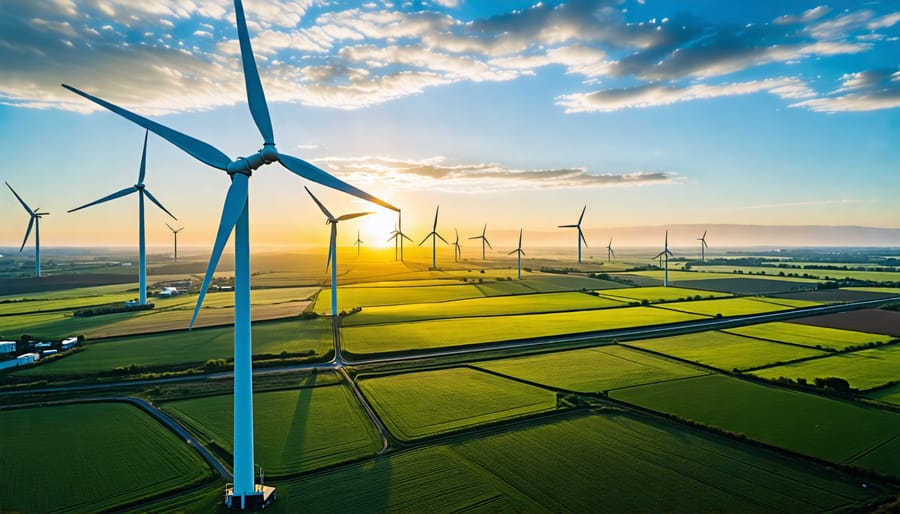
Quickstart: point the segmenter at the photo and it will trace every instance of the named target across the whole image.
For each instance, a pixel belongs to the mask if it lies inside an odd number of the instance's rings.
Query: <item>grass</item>
[[[707,331],[698,333],[629,342],[628,345],[653,351],[725,370],[754,368],[766,365],[826,354],[825,352],[814,349],[776,343],[715,331]]]
[[[865,395],[866,397],[880,401],[897,405],[900,405],[900,384],[895,384],[895,385],[870,392]]]
[[[883,347],[830,356],[825,358],[795,363],[754,371],[753,373],[764,378],[775,379],[782,376],[794,379],[801,377],[812,383],[815,378],[838,377],[847,380],[852,388],[863,390],[874,388],[896,381],[900,378],[900,345],[896,344]]]
[[[751,298],[724,298],[711,300],[702,300],[686,302],[676,302],[660,305],[661,308],[708,316],[716,316],[720,314],[726,317],[758,314],[790,310],[802,305],[791,307]],[[813,302],[802,302],[809,306],[820,305]]]
[[[342,344],[344,349],[358,355],[366,354],[417,350],[567,334],[673,323],[694,320],[699,316],[649,307],[631,307],[627,308],[501,317],[462,318],[342,328]]]
[[[363,377],[358,381],[360,389],[364,392],[381,419],[397,438],[407,441],[454,431],[471,426],[556,409],[556,397],[553,392],[506,379],[470,368],[449,368],[439,370],[408,373],[367,378]]]
[[[665,302],[688,299],[692,299],[699,295],[702,298],[708,298],[727,297],[731,294],[674,287],[663,287],[651,286],[649,287],[644,287],[620,289],[614,289],[599,291],[602,296],[625,301],[641,301],[646,300],[652,303]]]
[[[900,414],[809,394],[750,382],[720,375],[709,375],[661,384],[654,384],[613,391],[610,397],[646,408],[683,417],[745,435],[761,442],[837,463],[854,464],[859,457],[870,452],[876,454],[868,458],[877,461],[885,443],[900,434]],[[881,473],[900,476],[900,461],[887,459],[880,461],[887,464],[871,468]]]
[[[600,347],[477,363],[477,367],[524,380],[570,391],[589,393],[704,374],[702,370],[616,345]]]
[[[271,477],[310,470],[373,455],[382,447],[378,432],[371,424],[355,397],[345,385],[338,384],[289,390],[258,393],[254,394],[255,440],[255,455],[257,464],[263,468],[267,477]],[[232,394],[167,402],[162,405],[163,409],[184,423],[202,440],[213,441],[227,452],[233,452]]]
[[[807,325],[785,322],[772,322],[724,330],[725,332],[752,337],[813,347],[820,347],[829,349],[842,350],[848,347],[866,344],[872,342],[885,342],[890,340],[891,336]]]
[[[774,274],[762,275],[755,274],[753,275],[732,273],[732,267],[722,266],[692,266],[693,271],[674,271],[670,269],[668,273],[670,282],[719,279],[738,278],[763,279],[772,279],[790,282],[811,283],[821,282],[820,280],[796,277],[782,277],[777,275],[777,270]],[[646,271],[627,272],[628,275],[635,275],[654,279],[662,281],[664,277],[664,270],[652,270]],[[755,273],[756,268],[747,268]]]
[[[760,266],[703,265],[705,266],[693,266],[697,271],[707,271],[723,273],[730,272],[742,272],[744,277],[752,273],[757,276],[764,271],[766,277],[781,279],[790,279],[794,277],[780,277],[779,273],[792,273],[813,277],[819,280],[831,280],[848,278],[852,279],[877,282],[888,281],[900,281],[900,272],[857,271],[847,270],[832,270],[810,269],[784,268]]]
[[[566,292],[562,293],[528,294],[468,299],[434,303],[414,304],[391,306],[367,307],[360,312],[344,319],[343,326],[350,326],[380,323],[391,323],[435,319],[522,314],[608,308],[625,306],[623,302],[594,296],[578,292]]]
[[[0,509],[4,512],[35,512],[64,511],[94,512],[110,510],[125,503],[136,502],[208,479],[213,475],[203,460],[187,445],[138,408],[122,403],[93,403],[0,411],[0,423],[3,433],[0,444]]]
[[[449,285],[430,286],[366,287],[338,287],[338,311],[349,310],[355,307],[364,307],[386,305],[402,305],[414,303],[424,303],[457,300],[467,298],[476,298],[484,296],[475,284],[465,284],[453,283]],[[322,289],[317,298],[314,309],[320,313],[330,312],[331,307],[331,288],[327,287]]]
[[[16,376],[43,377],[66,375],[84,375],[110,371],[116,368],[134,365],[138,367],[155,367],[202,363],[210,359],[230,359],[233,355],[233,328],[228,327],[120,338],[85,344],[85,350],[52,362],[15,371]],[[252,324],[253,355],[271,354],[276,355],[282,352],[297,353],[312,351],[316,355],[323,355],[332,349],[331,332],[331,322],[327,319],[289,320]]]

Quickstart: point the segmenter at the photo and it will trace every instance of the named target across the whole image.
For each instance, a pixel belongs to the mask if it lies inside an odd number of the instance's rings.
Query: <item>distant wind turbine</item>
[[[557,227],[560,228],[577,228],[577,243],[578,253],[577,255],[578,261],[576,262],[581,263],[582,261],[582,252],[581,245],[583,241],[586,248],[588,246],[582,230],[581,225],[586,209],[586,205],[585,205],[579,218],[577,224],[563,225]]]
[[[439,206],[437,206],[434,221],[433,228],[432,232],[427,235],[419,244],[421,247],[430,236],[432,239],[432,245],[433,249],[432,254],[432,268],[436,270],[436,238],[442,240],[445,244],[449,244],[445,239],[436,232],[437,224],[438,220]]]
[[[337,258],[336,246],[337,226],[339,222],[371,214],[373,212],[362,212],[347,214],[336,217],[334,217],[320,201],[313,195],[309,189],[305,187],[307,192],[326,217],[326,224],[331,225],[328,258],[326,268],[331,267],[331,311],[332,317],[337,317],[337,284],[336,280]]]
[[[234,460],[233,464],[234,480],[232,487],[226,488],[226,502],[229,507],[236,501],[241,508],[261,500],[275,492],[273,488],[255,484],[254,470],[250,298],[249,228],[248,190],[250,174],[264,165],[277,162],[296,175],[396,211],[398,208],[337,178],[301,159],[281,153],[276,148],[270,116],[253,53],[241,0],[233,0],[245,86],[251,115],[263,139],[263,147],[253,154],[233,160],[215,147],[67,85],[63,87],[159,135],[201,162],[227,173],[231,181],[226,197],[212,253],[190,325],[192,327],[199,312],[208,287],[230,234],[235,232],[235,297],[234,412]]]
[[[178,228],[180,229],[175,229],[167,223],[166,224],[166,225],[170,230],[173,234],[174,240],[174,259],[177,263],[177,234],[184,229],[184,227]]]
[[[390,236],[387,241],[390,242],[392,239],[395,243],[395,261],[398,260],[398,247],[400,252],[399,260],[403,261],[402,260],[402,248],[403,238],[412,242],[412,239],[401,231],[399,228],[399,224],[395,224],[395,228],[390,234]]]
[[[707,230],[705,230],[702,236],[698,239],[701,243],[700,248],[701,246],[701,262],[705,262],[705,249],[709,247],[705,239],[707,232]]]
[[[492,248],[491,244],[486,237],[486,225],[485,223],[482,234],[478,236],[469,237],[470,240],[478,239],[482,239],[482,256],[483,262],[485,259],[485,246]]]
[[[458,231],[455,227],[455,234],[456,238],[453,244],[454,246],[454,261],[458,263],[458,260],[461,256],[461,246],[459,243],[459,238]]]
[[[668,246],[667,239],[668,231],[666,230],[664,249],[660,253],[652,258],[665,258],[664,287],[668,287],[668,257],[673,254],[669,251]]]
[[[146,281],[146,258],[144,202],[145,196],[152,202],[172,218],[177,220],[173,214],[169,211],[145,188],[144,181],[146,170],[147,143],[149,131],[145,131],[145,135],[138,180],[135,185],[125,188],[99,199],[67,211],[70,213],[134,193],[138,193],[138,213],[139,229],[138,233],[139,245],[139,303],[144,306],[147,302]]]
[[[522,230],[520,227],[520,232],[518,246],[516,249],[508,253],[508,255],[515,253],[517,254],[517,264],[518,266],[517,279],[521,281],[521,257],[526,254],[522,249]]]
[[[357,239],[354,244],[357,246],[357,250],[358,250],[357,254],[359,257],[360,253],[361,245],[365,243],[360,239],[360,234],[358,229],[357,231]]]
[[[608,252],[608,262],[611,262],[611,258],[614,258],[615,256],[614,252],[611,245],[612,241],[612,237],[609,241],[607,248]]]
[[[40,250],[39,227],[39,221],[42,217],[50,214],[46,212],[40,212],[40,208],[31,209],[9,184],[5,183],[29,215],[30,219],[23,242],[20,248],[20,252],[23,250],[33,226],[35,230],[35,277],[41,277],[40,262]]]

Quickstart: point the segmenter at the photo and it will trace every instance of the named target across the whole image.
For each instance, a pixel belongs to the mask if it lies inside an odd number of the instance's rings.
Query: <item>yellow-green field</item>
[[[821,348],[841,350],[851,346],[855,346],[875,342],[885,342],[891,340],[890,336],[845,330],[786,322],[772,322],[723,330],[726,332],[755,338]]]
[[[804,378],[811,384],[815,378],[838,377],[847,380],[852,388],[864,390],[881,386],[900,379],[900,345],[894,344],[889,346],[829,356],[822,358],[758,370],[752,373],[764,378],[773,379],[784,377],[793,379]]]
[[[778,273],[794,273],[800,275],[806,274],[819,280],[826,280],[826,276],[832,280],[846,278],[877,282],[890,281],[895,282],[900,280],[900,272],[866,271],[836,270],[804,269],[769,267],[713,265],[693,266],[696,271],[719,273],[743,272],[743,276],[748,276],[751,272],[755,276],[765,271],[765,277],[789,280],[797,280],[793,277],[781,277]]]
[[[814,302],[808,302],[793,300],[794,306],[789,306],[770,302],[756,298],[724,298],[712,300],[701,300],[685,302],[673,302],[659,305],[660,308],[669,309],[683,312],[708,316],[738,316],[759,314],[789,310],[795,308],[820,305]]]
[[[641,301],[646,300],[652,303],[667,302],[678,300],[690,300],[697,297],[702,298],[714,298],[727,297],[731,296],[730,294],[692,289],[673,287],[652,286],[647,287],[620,289],[611,289],[599,291],[601,296],[608,297],[625,301]]]

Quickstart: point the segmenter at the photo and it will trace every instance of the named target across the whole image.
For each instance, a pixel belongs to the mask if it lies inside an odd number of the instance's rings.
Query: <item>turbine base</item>
[[[264,509],[277,499],[274,487],[257,484],[254,485],[254,492],[249,494],[241,495],[234,492],[233,484],[228,483],[225,489],[225,505],[230,509],[235,510]]]

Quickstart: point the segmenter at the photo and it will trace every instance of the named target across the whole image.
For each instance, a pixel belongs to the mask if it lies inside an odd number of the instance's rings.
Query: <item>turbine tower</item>
[[[235,13],[245,86],[251,115],[263,139],[263,147],[253,154],[233,160],[218,149],[206,143],[67,85],[63,87],[159,135],[201,162],[228,174],[231,181],[225,200],[218,230],[206,273],[191,322],[193,327],[212,277],[230,234],[235,232],[235,344],[234,367],[234,484],[226,488],[226,505],[243,508],[267,503],[274,493],[274,488],[255,484],[254,472],[252,386],[250,297],[249,228],[248,186],[251,173],[264,165],[277,162],[296,175],[396,211],[396,207],[339,179],[301,159],[281,153],[276,149],[270,116],[253,54],[241,0],[234,0]]]
[[[587,243],[582,231],[581,225],[586,209],[586,205],[585,205],[579,218],[577,224],[563,225],[557,227],[560,228],[577,228],[577,244],[578,250],[577,257],[579,265],[582,261],[582,254],[581,243],[584,242],[584,246],[587,247]]]
[[[139,229],[138,233],[139,245],[139,303],[144,306],[147,302],[146,279],[146,256],[145,235],[144,202],[144,196],[175,220],[178,219],[169,211],[145,188],[144,181],[146,170],[147,141],[149,132],[145,130],[145,135],[138,180],[135,185],[125,188],[99,199],[68,211],[70,213],[134,193],[138,193],[138,213]]]
[[[177,234],[184,229],[184,227],[178,228],[180,229],[175,229],[167,223],[166,224],[166,225],[170,230],[173,234],[174,240],[174,259],[177,263]]]
[[[326,266],[326,270],[331,266],[331,310],[332,317],[337,317],[337,292],[336,271],[337,265],[336,248],[337,226],[339,222],[367,215],[374,212],[362,212],[342,215],[335,218],[320,201],[313,195],[309,189],[305,187],[306,191],[318,206],[326,217],[326,224],[331,226],[329,248],[328,258]]]
[[[360,239],[360,234],[358,229],[357,231],[357,239],[354,244],[357,246],[357,254],[359,257],[360,253],[361,245],[365,243]]]
[[[413,242],[413,241],[409,236],[402,232],[402,214],[398,209],[398,225],[397,232],[399,237],[400,255],[400,261],[403,262],[404,258],[403,254],[404,244],[404,239]]]
[[[453,244],[454,246],[454,262],[458,262],[458,260],[461,256],[461,245],[459,244],[459,240],[458,231],[455,227],[455,234],[456,238]]]
[[[482,259],[484,262],[486,253],[485,252],[485,246],[493,248],[489,242],[486,237],[486,225],[485,223],[482,234],[478,236],[469,237],[470,240],[477,239],[482,239]]]
[[[10,185],[6,181],[6,184],[29,215],[30,219],[23,242],[20,248],[20,252],[23,250],[33,226],[35,230],[35,277],[41,277],[40,262],[40,250],[39,227],[39,219],[50,214],[46,212],[40,212],[40,208],[36,208],[32,210]]]
[[[668,257],[673,254],[669,251],[668,247],[667,238],[668,231],[666,230],[664,249],[660,253],[652,258],[665,258],[664,287],[668,287]]]
[[[702,236],[698,239],[701,243],[700,248],[701,246],[701,262],[705,262],[705,249],[709,247],[705,239],[707,232],[707,230],[705,230]]]
[[[515,253],[517,254],[517,264],[518,266],[517,279],[521,281],[521,257],[526,254],[522,249],[522,230],[520,227],[520,231],[518,247],[514,250],[508,253],[508,255]]]
[[[610,238],[607,248],[608,252],[608,262],[611,262],[611,258],[615,257],[615,255],[611,245],[612,241],[612,238]]]
[[[441,239],[445,244],[449,244],[445,239],[436,232],[438,218],[439,206],[437,206],[434,221],[433,228],[432,232],[427,235],[419,244],[421,247],[430,236],[432,239],[432,245],[433,249],[432,254],[432,269],[436,269],[436,239]],[[401,242],[401,252],[402,250],[402,240]],[[401,258],[402,260],[402,253]]]

